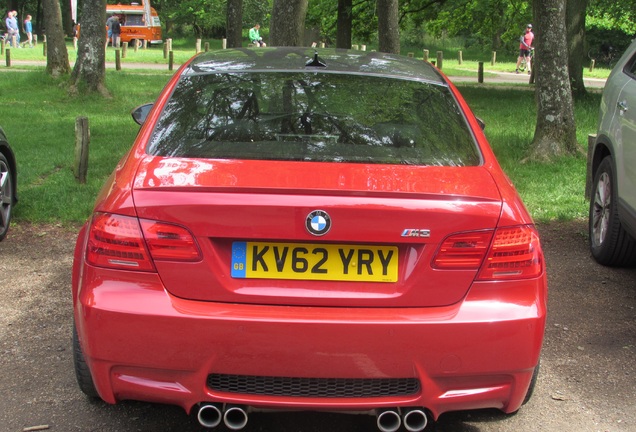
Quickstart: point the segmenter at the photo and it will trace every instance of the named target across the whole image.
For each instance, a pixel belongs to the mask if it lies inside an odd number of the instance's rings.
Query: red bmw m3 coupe
[[[518,194],[496,160],[479,123],[453,84],[431,64],[410,58],[373,52],[295,48],[225,50],[197,55],[177,72],[153,105],[140,106],[132,115],[142,126],[130,151],[124,156],[98,196],[92,216],[79,232],[73,268],[74,360],[79,386],[88,395],[112,403],[128,399],[179,405],[196,416],[203,427],[244,428],[252,410],[329,410],[375,414],[380,431],[422,430],[446,411],[488,408],[514,413],[530,397],[536,380],[545,325],[547,286],[544,259],[537,231]]]

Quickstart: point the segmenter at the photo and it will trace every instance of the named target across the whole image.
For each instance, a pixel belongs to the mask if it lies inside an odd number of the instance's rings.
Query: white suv
[[[589,233],[591,253],[597,262],[610,266],[630,266],[636,264],[636,40],[634,40],[611,72],[604,89],[600,110],[597,136],[591,156],[591,165],[592,182],[589,218]]]

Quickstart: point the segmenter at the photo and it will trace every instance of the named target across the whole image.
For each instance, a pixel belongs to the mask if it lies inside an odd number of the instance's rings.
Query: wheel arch
[[[603,135],[599,135],[596,140],[594,149],[591,160],[591,178],[594,179],[599,166],[602,161],[605,157],[610,156],[614,159],[614,151],[611,142],[607,136]]]

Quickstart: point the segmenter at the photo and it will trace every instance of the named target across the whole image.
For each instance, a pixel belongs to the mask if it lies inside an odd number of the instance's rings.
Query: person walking
[[[534,40],[534,34],[532,31],[532,24],[527,24],[525,33],[520,39],[520,48],[519,55],[516,66],[516,73],[519,73],[519,68],[522,61],[525,57],[527,66],[528,74],[532,74],[531,73],[532,45]]]
[[[9,11],[6,18],[5,23],[7,30],[7,36],[10,46],[15,48],[19,48],[21,46],[19,45],[20,37],[19,30],[17,22],[17,11]]]
[[[25,33],[27,36],[27,41],[25,41],[24,45],[28,44],[30,48],[33,48],[33,44],[32,23],[32,16],[27,14],[26,18],[23,23],[23,29]]]
[[[121,25],[119,21],[119,17],[115,15],[111,25],[112,39],[112,45],[114,48],[118,48],[120,43]]]

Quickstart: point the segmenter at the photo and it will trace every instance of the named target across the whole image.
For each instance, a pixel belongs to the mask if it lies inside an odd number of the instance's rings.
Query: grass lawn
[[[143,103],[153,101],[173,73],[168,71],[108,70],[106,84],[114,96],[111,100],[94,96],[73,98],[66,93],[63,81],[53,79],[45,75],[41,66],[30,66],[31,70],[0,65],[0,92],[3,102],[0,106],[0,124],[6,132],[18,160],[18,188],[21,202],[15,207],[14,221],[75,223],[81,222],[90,215],[94,199],[104,181],[130,146],[138,130],[130,115],[130,110]],[[586,158],[585,154],[564,158],[552,164],[522,163],[533,136],[536,118],[534,95],[527,85],[502,88],[491,86],[459,85],[460,89],[476,114],[486,122],[486,134],[502,166],[518,189],[536,221],[565,220],[587,217],[587,203],[584,198]],[[75,118],[79,116],[88,116],[91,132],[88,180],[86,184],[78,184],[73,175]],[[587,135],[595,132],[600,95],[593,94],[576,103],[577,137],[582,149],[586,148]],[[41,47],[11,50],[12,59],[43,60]],[[163,51],[159,46],[145,51],[139,50],[134,61],[163,62]],[[175,64],[184,61],[195,52],[193,43],[192,50],[184,50],[175,59]],[[452,75],[452,60],[444,63],[445,73]],[[71,47],[69,56],[75,55]],[[131,55],[125,60],[133,61]]]

